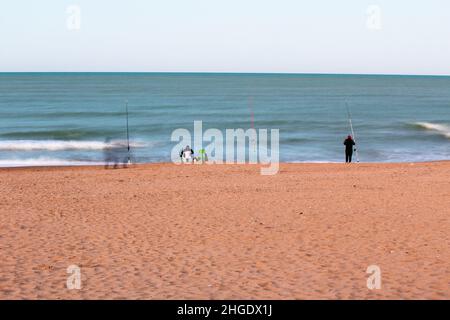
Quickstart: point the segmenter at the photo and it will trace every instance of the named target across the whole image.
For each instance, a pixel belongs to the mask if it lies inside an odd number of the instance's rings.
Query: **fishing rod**
[[[249,97],[248,102],[249,109],[250,113],[251,128],[254,129],[254,120],[253,103],[253,97]]]
[[[351,132],[353,139],[355,142],[356,144],[356,138],[353,127],[351,114],[350,111],[347,100],[345,101],[348,117],[349,124],[350,126]],[[359,159],[358,148],[355,147],[356,157],[357,163],[359,163]]]
[[[127,99],[125,103],[126,105],[126,125],[127,141],[128,159],[128,164],[131,164],[130,150],[129,133],[129,120],[128,105],[128,101]]]
[[[250,96],[248,100],[248,108],[249,106],[250,115],[251,129],[255,130],[254,119],[253,102],[253,96]],[[254,152],[256,153],[257,152],[256,147],[256,143],[253,138],[251,142],[250,140],[250,144],[253,144],[254,148]]]

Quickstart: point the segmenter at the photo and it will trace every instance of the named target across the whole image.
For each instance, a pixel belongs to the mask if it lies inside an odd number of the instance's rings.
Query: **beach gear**
[[[200,155],[199,160],[203,162],[206,161],[207,161],[207,157],[206,150],[204,149],[200,149],[199,152]]]

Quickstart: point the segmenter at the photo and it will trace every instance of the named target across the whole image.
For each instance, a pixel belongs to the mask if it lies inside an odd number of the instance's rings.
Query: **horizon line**
[[[207,71],[0,71],[0,74],[31,74],[35,73],[60,74],[114,74],[112,73],[119,74],[190,74],[233,75],[318,75],[341,76],[384,76],[429,77],[450,77],[450,74],[412,74],[390,73],[332,73],[310,72],[300,73],[302,72],[239,72]]]

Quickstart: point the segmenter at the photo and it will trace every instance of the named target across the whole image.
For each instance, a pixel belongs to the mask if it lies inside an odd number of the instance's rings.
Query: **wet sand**
[[[450,162],[412,164],[281,164],[279,175],[262,177],[259,166],[154,164],[125,169],[105,170],[99,167],[0,169],[0,299],[388,299],[450,299]],[[367,267],[375,264],[381,268],[381,290],[367,289]],[[78,265],[81,269],[81,290],[67,290],[68,265]]]

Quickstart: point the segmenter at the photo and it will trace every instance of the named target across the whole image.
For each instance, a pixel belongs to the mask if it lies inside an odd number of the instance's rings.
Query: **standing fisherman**
[[[352,157],[355,144],[356,144],[351,135],[349,135],[345,140],[343,144],[345,145],[345,151],[346,163],[351,163],[352,161]]]
[[[129,122],[128,105],[128,100],[126,100],[126,122],[127,146],[127,158],[126,165],[124,161],[124,166],[132,164],[131,163],[131,152],[130,147],[129,130]]]

